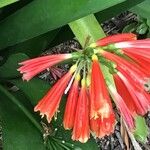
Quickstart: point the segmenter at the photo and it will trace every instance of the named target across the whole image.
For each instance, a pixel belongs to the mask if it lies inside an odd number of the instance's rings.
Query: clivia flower
[[[73,129],[72,138],[74,140],[78,140],[83,143],[87,142],[88,138],[89,140],[90,135],[89,118],[89,99],[87,93],[86,81],[84,77],[81,82],[81,88],[78,99],[75,117],[74,125]]]
[[[136,107],[136,113],[142,115],[146,114],[149,109],[150,105],[149,100],[142,94],[142,95],[139,93],[144,92],[144,88],[145,78],[148,78],[148,76],[144,73],[142,69],[140,69],[137,65],[138,69],[136,67],[132,62],[127,61],[120,57],[109,52],[104,51],[103,53],[102,51],[102,55],[108,59],[115,62],[116,64],[116,68],[118,71],[118,75],[123,82],[126,87],[126,91],[130,93],[130,95],[132,98],[132,103],[133,101]],[[143,97],[141,96],[143,95]]]
[[[21,71],[19,72],[23,74],[23,80],[27,80],[28,81],[34,77],[36,75],[46,69],[49,68],[54,65],[67,59],[69,59],[73,57],[72,54],[59,54],[55,55],[43,56],[36,58],[24,61],[18,64],[23,65],[17,70],[19,71]]]
[[[125,102],[113,86],[110,85],[109,87],[112,98],[113,96],[114,101],[122,116],[124,120],[130,129],[134,129],[134,123],[132,114],[129,109]]]
[[[150,58],[146,58],[150,55],[146,54],[145,55],[145,56],[138,52],[139,49],[123,49],[123,51],[122,49],[123,53],[132,59],[142,68],[146,71],[149,76],[150,74],[150,66],[149,68],[150,64]]]
[[[115,48],[121,49],[126,48],[134,48],[141,49],[143,52],[143,49],[149,49],[150,47],[150,42],[149,41],[150,39],[145,39],[147,40],[143,39],[145,40],[136,40],[132,41],[128,40],[129,41],[123,41],[114,43]]]
[[[65,89],[66,89],[67,85],[70,80],[72,76],[72,75],[76,69],[78,67],[75,65],[73,65],[70,69],[68,73],[67,73],[60,79],[56,82],[56,83],[48,92],[39,102],[36,106],[35,105],[34,111],[40,111],[40,114],[43,118],[45,114],[49,123],[50,123],[50,122],[52,118],[55,114],[56,113],[57,113],[59,107],[60,101]]]
[[[98,57],[95,55],[93,55],[92,58],[93,62],[92,63],[91,80],[90,89],[90,120],[91,130],[94,134],[95,132],[96,137],[102,137],[109,134],[113,133],[115,124],[115,117],[109,95],[107,89],[102,72],[99,64]]]
[[[93,43],[89,46],[93,47],[106,46],[113,43],[125,41],[133,40],[133,41],[137,39],[136,35],[132,33],[122,33],[124,34],[119,34],[113,35],[106,37],[103,38],[96,41],[96,43]]]
[[[66,104],[64,116],[63,123],[65,129],[72,129],[74,125],[75,116],[77,105],[78,98],[79,92],[79,86],[80,76],[81,75],[77,74],[74,80],[74,82],[69,92],[69,93]]]
[[[134,130],[135,127],[134,118],[138,115],[144,116],[150,109],[150,93],[145,89],[145,85],[149,87],[148,83],[150,76],[150,39],[142,40],[137,40],[136,34],[128,33],[114,35],[98,40],[97,42],[93,43],[86,48],[84,50],[69,54],[59,54],[44,56],[21,62],[20,65],[23,65],[18,69],[23,75],[23,79],[28,81],[42,71],[51,67],[68,59],[73,62],[76,62],[67,73],[58,80],[47,93],[38,103],[35,107],[33,111],[39,111],[42,117],[46,116],[48,122],[50,123],[53,117],[57,114],[62,95],[68,92],[68,96],[64,113],[63,122],[64,129],[73,129],[72,135],[72,139],[84,143],[90,138],[90,132],[96,137],[100,138],[113,133],[116,121],[110,97],[111,96],[122,117],[130,129],[130,130]],[[108,68],[114,80],[114,85],[103,73],[103,67],[101,70],[101,64]],[[82,79],[80,82],[80,76]]]

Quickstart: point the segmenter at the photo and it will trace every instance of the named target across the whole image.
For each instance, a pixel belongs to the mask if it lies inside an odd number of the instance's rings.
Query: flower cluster
[[[35,107],[33,111],[39,111],[42,117],[46,116],[49,123],[51,122],[52,118],[56,116],[62,96],[68,92],[68,96],[64,114],[63,125],[65,129],[72,129],[72,139],[84,143],[90,138],[90,132],[94,136],[100,138],[113,133],[115,124],[116,122],[111,99],[112,98],[125,122],[132,131],[135,128],[134,119],[136,115],[144,115],[149,111],[150,107],[149,81],[150,73],[150,39],[141,40],[137,40],[136,35],[129,33],[125,33],[123,34],[113,35],[99,40],[95,43],[93,43],[83,50],[69,54],[60,54],[50,55],[24,61],[20,63],[21,67],[17,70],[23,73],[23,79],[28,81],[43,70],[69,59],[70,61],[75,62],[66,74],[61,77],[40,101]],[[109,72],[114,80],[115,85],[103,75],[103,66],[109,70]]]

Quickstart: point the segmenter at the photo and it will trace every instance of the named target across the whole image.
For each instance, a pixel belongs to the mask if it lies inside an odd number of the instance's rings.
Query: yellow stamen
[[[98,59],[97,55],[93,54],[92,56],[92,60],[98,60]]]
[[[91,78],[90,74],[88,74],[86,80],[87,87],[89,87],[91,82]]]
[[[77,68],[77,64],[75,64],[70,68],[70,72],[73,73]]]
[[[79,81],[81,77],[79,73],[75,76],[75,80],[78,81]]]
[[[82,87],[85,87],[86,83],[86,80],[83,78],[81,82]]]
[[[91,46],[89,47],[93,48],[97,47],[97,44],[95,43],[93,43],[89,45]]]

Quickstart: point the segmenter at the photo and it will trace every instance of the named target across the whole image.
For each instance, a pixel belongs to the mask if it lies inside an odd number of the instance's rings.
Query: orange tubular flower
[[[77,66],[78,65],[73,65],[70,69],[68,73],[67,73],[60,79],[59,79],[56,83],[48,92],[39,102],[36,106],[35,105],[34,111],[40,111],[40,114],[43,118],[45,114],[49,123],[50,123],[51,120],[54,115],[57,111],[60,103],[61,98],[68,83],[72,76],[72,73],[76,70]]]
[[[101,54],[108,59],[114,61],[117,65],[116,70],[117,68],[118,72],[117,74],[122,81],[127,90],[127,91],[132,99],[132,100],[135,105],[136,109],[136,113],[140,115],[145,115],[149,109],[150,107],[150,105],[147,93],[144,90],[144,83],[145,83],[148,76],[147,75],[140,67],[131,62],[129,62],[118,56],[110,53],[109,52],[105,52]]]
[[[114,130],[115,122],[115,116],[113,112],[112,105],[107,90],[103,76],[102,72],[101,71],[97,56],[93,54],[92,59],[93,60],[92,67],[91,77],[90,94],[90,127],[91,131],[95,134],[95,136],[100,138],[106,135],[107,135],[111,134]]]
[[[91,47],[103,46],[107,46],[106,45],[118,42],[127,41],[132,40],[136,40],[137,38],[137,36],[135,34],[131,33],[123,33],[121,34],[113,35],[106,37],[103,38],[99,40],[95,43],[91,44]]]
[[[150,64],[150,50],[147,50],[146,48],[146,50],[134,48],[130,48],[132,49],[122,49],[123,53],[130,57],[131,58],[140,66],[145,70],[146,70],[146,71],[150,76],[150,66],[149,68]]]
[[[143,52],[144,50],[143,49],[149,49],[150,47],[150,39],[146,39],[142,40],[136,40],[132,41],[134,40],[123,41],[117,42],[114,44],[115,48],[121,48],[119,49],[128,48],[138,48],[140,51],[140,48]],[[146,51],[148,52],[150,50]]]
[[[19,71],[21,71],[19,72],[23,74],[23,80],[27,80],[28,81],[34,77],[36,75],[46,69],[49,68],[54,65],[58,63],[67,59],[68,59],[72,58],[72,54],[56,54],[58,55],[54,55],[44,56],[32,59],[24,61],[18,64],[23,65],[17,70]]]
[[[66,105],[65,110],[64,116],[63,123],[65,129],[72,129],[74,125],[74,122],[76,110],[77,101],[78,99],[79,89],[78,85],[79,87],[78,83],[79,85],[80,76],[78,73],[75,78],[75,80],[72,86],[68,96]]]
[[[87,140],[88,140],[90,136],[89,121],[89,101],[87,93],[87,90],[86,86],[85,79],[82,79],[82,85],[79,96],[77,104],[77,108],[76,111],[74,124],[72,138],[74,140],[79,141],[83,143],[87,142]]]
[[[95,55],[93,55],[92,58],[93,62],[92,63],[91,82],[90,89],[90,119],[92,118],[96,119],[100,117],[103,118],[109,118],[110,114],[112,114],[113,111],[111,103],[104,79],[103,75],[101,71],[97,56]]]
[[[129,94],[131,93],[129,93],[127,88],[117,74],[115,74],[113,75],[114,79],[118,94],[122,97],[126,105],[129,109],[131,113],[133,116],[137,113],[136,110],[136,106],[133,100],[132,99],[131,95]]]
[[[110,85],[109,88],[111,95],[112,96],[115,103],[116,103],[117,107],[119,110],[124,120],[130,129],[134,129],[134,123],[132,115],[127,106],[122,98],[118,93],[114,87]]]

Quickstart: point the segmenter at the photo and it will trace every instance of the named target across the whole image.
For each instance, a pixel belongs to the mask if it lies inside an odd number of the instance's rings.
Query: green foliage
[[[136,126],[136,128],[134,132],[134,135],[136,139],[144,143],[146,142],[147,138],[149,131],[148,133],[148,128],[146,124],[145,119],[143,117],[137,116],[135,120],[136,124],[135,122]]]
[[[1,85],[0,88],[0,116],[2,128],[3,136],[3,146],[4,150],[9,150],[13,149],[18,150],[29,150],[32,146],[32,149],[40,150],[44,150],[45,148],[43,142],[42,135],[38,130],[27,117],[22,111],[16,104],[12,102],[12,99],[17,99],[10,94],[12,93],[7,92]],[[28,100],[23,97],[18,101]]]
[[[125,26],[122,31],[124,33],[128,33],[129,32],[130,33],[135,32],[137,27],[137,23],[133,22],[135,23],[131,23]]]
[[[89,37],[89,40],[87,44],[89,44],[105,36],[105,34],[99,25],[99,24],[96,19],[94,15],[90,15],[88,16],[87,16],[81,19],[79,19],[69,24],[72,30],[75,34],[76,37],[79,41],[82,46],[84,46],[85,43],[88,39]],[[92,22],[90,21],[93,20]]]
[[[138,5],[134,6],[131,10],[133,12],[139,15],[144,18],[145,18],[146,21],[145,24],[141,25],[141,28],[139,30],[140,33],[145,33],[148,29],[150,33],[150,14],[149,16],[150,12],[150,1],[148,0],[146,0],[144,1]],[[148,35],[149,37],[149,34]]]
[[[94,13],[103,10],[107,8],[123,1],[125,0],[115,0],[111,1],[109,0],[105,0],[105,4],[103,1],[96,0],[90,1],[84,0],[80,1],[76,1],[66,0],[67,1],[61,0],[57,1],[57,5],[55,5],[56,1],[54,0],[46,0],[44,1],[38,0],[31,2],[30,3],[7,18],[0,24],[0,36],[1,34],[0,47],[1,49],[24,41],[35,37],[62,26],[72,21],[82,17],[91,13]]]
[[[149,16],[150,12],[150,8],[149,10],[150,5],[150,1],[148,0],[144,0],[143,2],[133,7],[131,10],[132,11],[138,14],[144,18],[149,18],[150,20],[150,14]]]
[[[97,19],[100,23],[112,18],[113,17],[120,14],[120,13],[128,10],[134,6],[135,6],[140,3],[144,1],[145,0],[126,0],[122,2],[117,4],[117,5],[112,6],[97,13],[95,15]]]
[[[0,3],[0,8],[8,5],[18,1],[19,0],[1,0]]]
[[[140,17],[138,17],[138,22],[135,22],[131,23],[124,27],[125,28],[121,31],[125,33],[126,32],[131,32],[141,35],[143,35],[147,33],[149,29],[147,22],[147,19]]]
[[[29,56],[31,57],[36,56],[42,53],[55,38],[59,32],[60,30],[61,29],[57,29],[52,31],[51,31],[36,37],[28,40],[24,42],[17,44],[8,48],[8,50],[4,53],[6,54],[8,54],[6,55],[13,53],[11,52],[16,53],[22,52],[20,53],[25,53]]]
[[[20,74],[17,70],[18,66],[19,67],[18,63],[29,58],[28,56],[22,53],[16,53],[18,54],[13,54],[10,56],[8,58],[5,63],[1,66],[0,67],[0,78],[14,78],[20,75]]]

